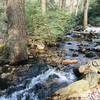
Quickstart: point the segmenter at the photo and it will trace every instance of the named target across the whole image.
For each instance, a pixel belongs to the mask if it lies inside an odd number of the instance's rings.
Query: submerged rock
[[[78,50],[79,52],[84,54],[86,52],[86,48],[85,48],[81,46],[80,45]]]
[[[12,74],[10,73],[2,73],[1,76],[2,79],[4,79],[8,77],[8,76]]]
[[[86,53],[85,51],[85,56],[89,58],[95,57],[97,55],[95,53],[91,51],[87,51]]]
[[[78,52],[73,52],[72,56],[75,57],[77,57],[78,56]]]

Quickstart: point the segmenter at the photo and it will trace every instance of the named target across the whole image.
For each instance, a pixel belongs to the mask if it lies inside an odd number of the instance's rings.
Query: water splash
[[[58,81],[56,82],[63,83],[64,82],[69,83],[73,82],[75,79],[75,77],[71,71],[68,72],[68,73],[60,71],[55,70],[57,69],[51,68],[49,69],[45,72],[37,76],[38,77],[34,77],[29,81],[31,82],[27,84],[26,88],[15,92],[7,96],[5,95],[0,97],[0,100],[26,100],[26,98],[29,98],[29,100],[39,100],[38,96],[34,93],[34,87],[36,84],[41,83],[45,83],[47,79],[48,79],[50,75],[55,75],[59,78],[57,78]],[[32,92],[28,92],[32,89],[33,89],[33,91]]]

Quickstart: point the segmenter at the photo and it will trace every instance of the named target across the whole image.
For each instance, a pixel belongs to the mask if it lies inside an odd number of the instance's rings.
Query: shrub
[[[32,35],[34,36],[34,40],[45,42],[48,44],[52,44],[55,43],[55,42],[57,38],[62,36],[63,35],[65,34],[63,33],[69,32],[70,29],[75,26],[76,22],[75,21],[75,17],[73,17],[65,11],[64,10],[60,10],[56,7],[55,9],[50,9],[48,10],[46,15],[44,16],[41,15],[41,11],[39,3],[38,2],[38,5],[36,1],[32,6],[32,4],[28,6],[27,4],[27,14],[26,12],[27,18],[28,30],[31,36]]]

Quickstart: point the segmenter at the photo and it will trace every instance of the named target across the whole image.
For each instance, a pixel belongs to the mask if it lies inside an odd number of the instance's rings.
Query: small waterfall
[[[74,82],[76,78],[75,77],[72,71],[65,72],[59,71],[57,71],[57,70],[53,68],[49,68],[47,71],[41,74],[36,77],[34,77],[26,84],[25,85],[26,85],[25,89],[22,89],[18,91],[16,91],[13,93],[9,95],[4,95],[0,97],[0,100],[39,100],[38,95],[34,93],[34,88],[36,84],[41,83],[41,84],[46,83],[49,77],[53,75],[54,75],[58,76],[54,79],[56,79],[58,83],[62,83],[65,82],[69,84],[73,82],[73,80]],[[25,84],[21,84],[23,85]]]

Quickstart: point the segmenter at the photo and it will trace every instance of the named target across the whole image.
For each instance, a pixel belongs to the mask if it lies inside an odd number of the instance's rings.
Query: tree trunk
[[[46,0],[41,0],[41,10],[43,17],[46,13]]]
[[[59,8],[62,9],[62,6],[63,0],[59,0]]]
[[[88,0],[84,0],[84,17],[83,24],[85,30],[88,24]]]
[[[28,59],[27,51],[26,42],[27,44],[26,39],[26,32],[25,17],[25,7],[24,9],[25,5],[25,0],[8,0],[7,5],[7,9],[8,25],[8,32],[9,36],[8,38],[8,42],[7,44],[10,49],[10,53],[9,58],[11,63],[15,63],[23,61]]]
[[[78,13],[80,0],[75,1],[77,2],[75,14],[77,17]]]
[[[64,9],[66,5],[66,0],[59,0],[59,7],[60,9]]]

